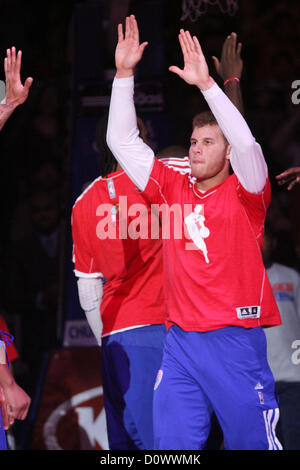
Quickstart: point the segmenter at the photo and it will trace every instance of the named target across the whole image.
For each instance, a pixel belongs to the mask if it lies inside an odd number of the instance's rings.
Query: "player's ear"
[[[228,160],[230,159],[231,145],[227,144],[226,153],[226,159]]]

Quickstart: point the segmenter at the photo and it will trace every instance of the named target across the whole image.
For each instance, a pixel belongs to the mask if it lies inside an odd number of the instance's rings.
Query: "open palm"
[[[133,14],[132,16],[126,18],[125,33],[124,37],[122,24],[118,24],[118,43],[116,48],[115,57],[116,67],[118,71],[130,71],[134,69],[134,68],[141,59],[145,48],[147,44],[147,42],[140,44],[139,39],[139,33],[137,23]]]
[[[6,104],[12,104],[19,105],[25,102],[28,96],[29,90],[33,80],[32,78],[27,78],[23,86],[20,76],[22,53],[20,50],[16,56],[16,50],[13,46],[11,49],[7,49],[7,55],[4,61],[4,65],[6,84]]]
[[[179,40],[183,55],[184,61],[184,68],[182,69],[176,66],[169,67],[170,71],[175,73],[178,75],[189,84],[198,86],[208,82],[210,78],[207,64],[200,45],[196,37],[195,36],[192,38],[189,32],[181,30],[179,36]]]

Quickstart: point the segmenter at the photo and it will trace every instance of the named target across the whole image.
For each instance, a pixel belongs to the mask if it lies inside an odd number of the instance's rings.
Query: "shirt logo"
[[[114,183],[112,179],[107,179],[107,186],[110,198],[110,199],[114,199],[116,196],[115,188]]]
[[[260,390],[264,389],[264,388],[260,382],[258,382],[255,387],[255,390]]]
[[[244,306],[246,307],[242,307],[236,308],[238,318],[241,319],[256,318],[260,318],[261,308],[260,306]]]
[[[260,400],[260,404],[264,404],[264,397],[262,392],[258,392],[259,400]]]
[[[206,263],[209,263],[208,253],[205,241],[204,241],[210,234],[210,230],[205,226],[204,205],[198,203],[195,207],[194,211],[184,218],[184,221],[188,231],[189,235],[196,246],[196,247],[202,251],[205,259]]]

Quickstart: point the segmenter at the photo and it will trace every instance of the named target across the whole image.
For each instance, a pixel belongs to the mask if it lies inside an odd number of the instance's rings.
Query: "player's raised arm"
[[[22,54],[21,50],[16,53],[16,48],[12,47],[11,49],[7,49],[7,54],[4,62],[4,66],[6,85],[6,93],[5,102],[0,104],[0,131],[17,106],[24,103],[27,99],[30,87],[32,85],[33,79],[30,77],[26,79],[24,85],[22,84],[20,74],[21,68]]]
[[[115,60],[117,72],[116,75],[117,78],[123,78],[134,75],[134,69],[141,59],[145,48],[148,43],[144,42],[140,45],[139,36],[139,32],[137,22],[133,14],[125,19],[125,33],[124,35],[122,23],[118,25],[118,41],[115,53]]]
[[[189,84],[197,86],[202,92],[212,87],[215,83],[212,77],[210,76],[207,64],[199,42],[196,36],[191,37],[190,32],[180,29],[179,39],[184,61],[184,68],[182,69],[174,65],[169,67],[169,70],[177,75]]]
[[[118,26],[118,41],[115,54],[116,71],[116,76],[113,83],[109,114],[107,134],[107,143],[110,149],[121,166],[136,185],[142,190],[146,187],[151,171],[154,158],[154,154],[151,148],[145,144],[139,136],[139,130],[137,124],[136,112],[134,104],[134,71],[135,67],[141,59],[147,42],[140,43],[138,26],[134,15],[126,18],[125,33],[124,35],[122,24]]]
[[[241,57],[242,44],[237,42],[237,34],[234,32],[227,36],[223,44],[221,54],[220,60],[214,56],[212,57],[214,61],[216,71],[223,81],[224,91],[226,95],[236,107],[243,116],[244,114],[244,110],[240,84],[243,68],[243,61]]]
[[[201,91],[231,147],[231,164],[243,187],[248,191],[254,193],[260,193],[263,189],[266,183],[267,175],[267,167],[260,147],[253,136],[245,120],[241,114],[218,86],[210,75],[205,57],[199,42],[195,35],[192,38],[188,31],[180,30],[179,38],[184,60],[184,68],[181,69],[176,66],[171,66],[169,70],[175,73],[189,84],[197,86]]]

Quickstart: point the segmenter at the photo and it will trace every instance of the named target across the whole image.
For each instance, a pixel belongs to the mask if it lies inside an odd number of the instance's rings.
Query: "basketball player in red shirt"
[[[209,74],[206,61],[197,38],[181,30],[179,39],[184,58],[184,70],[174,66],[169,68],[189,84],[197,86],[206,100],[212,112],[203,114],[195,125],[191,136],[189,153],[191,168],[191,177],[178,174],[155,159],[152,149],[143,143],[138,136],[133,98],[134,68],[141,59],[146,43],[140,44],[136,20],[132,15],[126,19],[126,30],[124,36],[121,24],[118,28],[118,44],[116,50],[116,77],[113,84],[107,138],[110,148],[121,165],[151,204],[163,203],[176,212],[163,236],[164,278],[168,314],[167,321],[168,332],[165,344],[163,359],[155,387],[154,402],[155,449],[203,449],[209,432],[211,413],[215,412],[223,430],[225,449],[282,449],[275,433],[279,413],[274,391],[274,380],[266,359],[266,342],[263,327],[281,324],[280,315],[263,264],[260,251],[265,216],[270,199],[270,186],[266,164],[260,147],[242,116],[220,89]],[[230,163],[235,173],[229,173]]]

